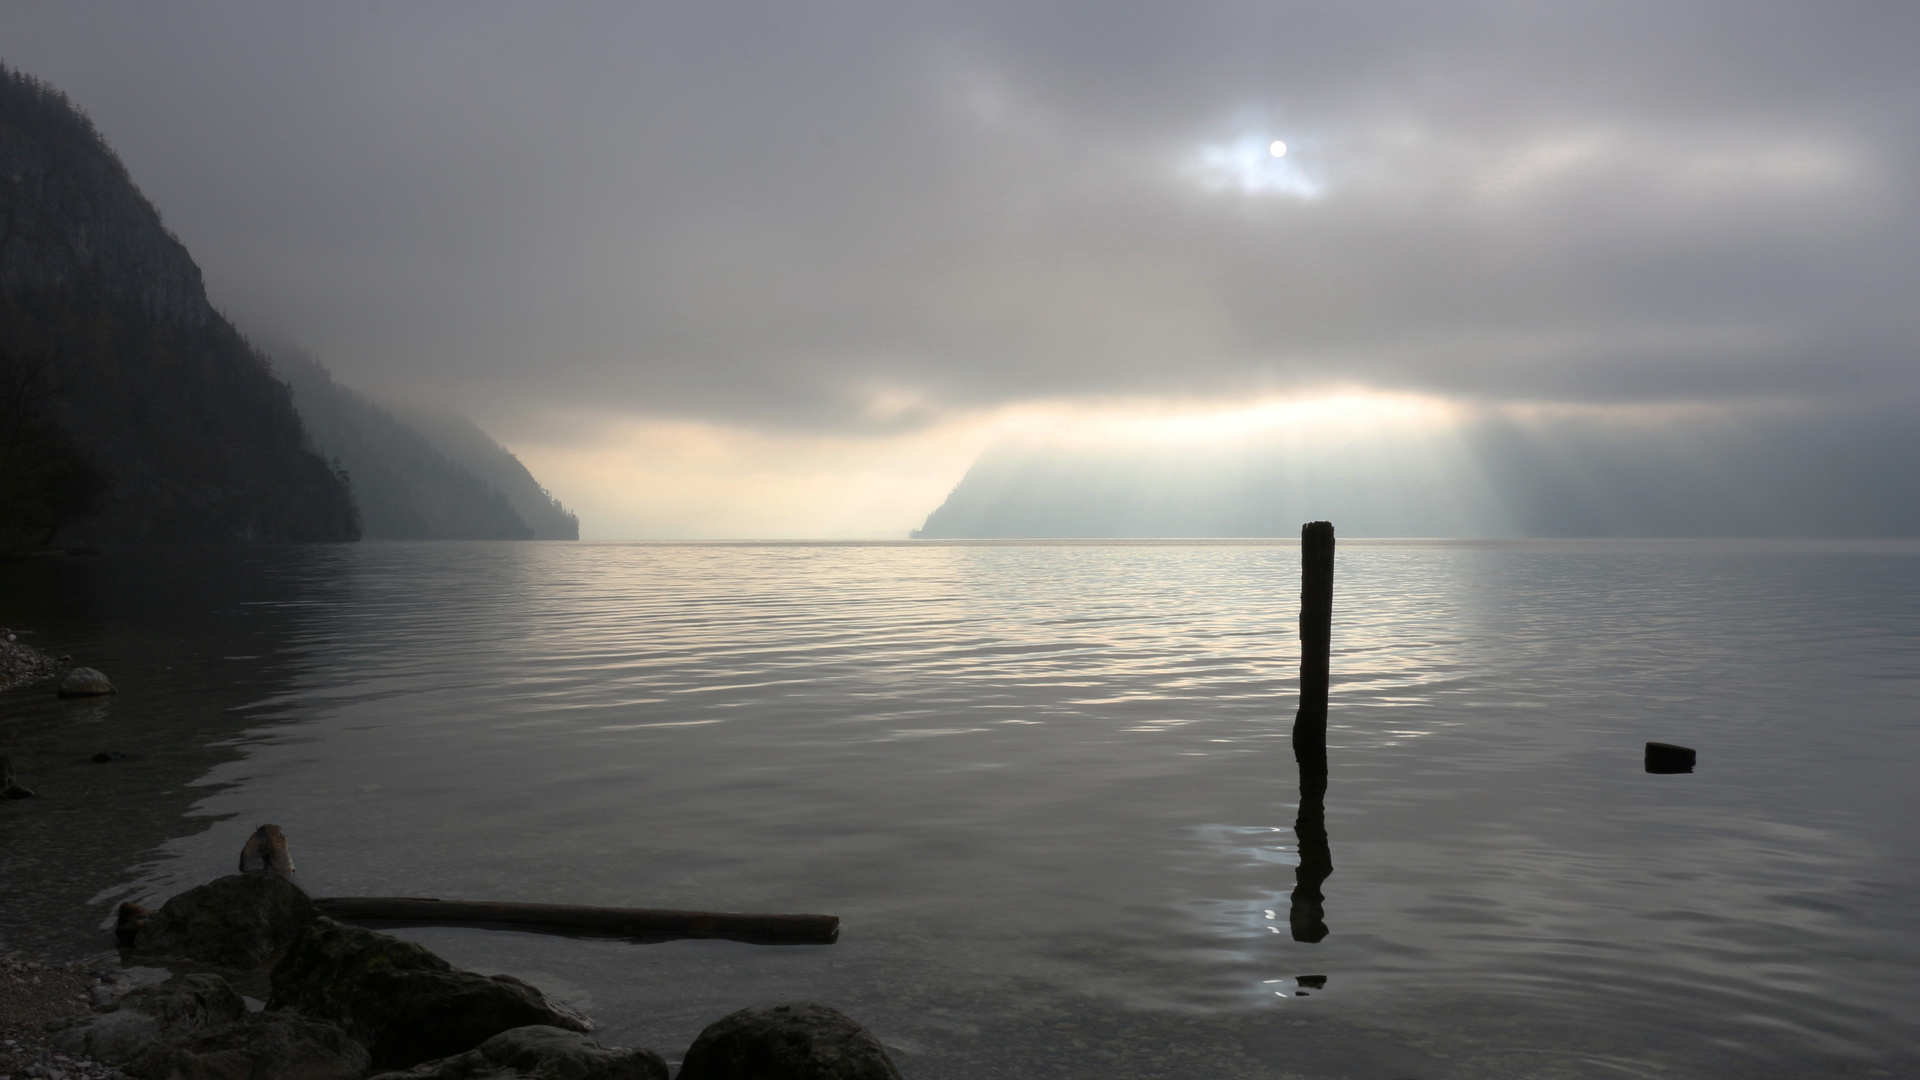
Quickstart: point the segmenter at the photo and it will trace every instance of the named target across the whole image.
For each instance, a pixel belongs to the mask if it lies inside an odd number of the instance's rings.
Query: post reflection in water
[[[1315,943],[1325,938],[1329,932],[1325,919],[1322,885],[1333,871],[1328,835],[1325,824],[1325,796],[1328,777],[1325,748],[1296,747],[1300,784],[1299,812],[1294,826],[1298,842],[1299,863],[1296,869],[1296,885],[1290,897],[1289,920],[1292,937],[1297,942]]]

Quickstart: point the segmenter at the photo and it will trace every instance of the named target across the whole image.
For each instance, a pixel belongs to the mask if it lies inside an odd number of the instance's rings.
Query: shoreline
[[[0,627],[0,693],[28,686],[58,677],[70,658],[50,656],[18,640],[19,631],[10,628]]]
[[[97,997],[115,984],[114,972],[105,969],[97,958],[60,961],[27,959],[14,952],[0,953],[0,1080],[33,1077],[64,1077],[68,1080],[121,1080],[126,1074],[116,1067],[60,1053],[48,1043],[46,1027],[49,1021],[90,1012]]]
[[[103,970],[99,958],[33,959],[0,944],[0,1080],[59,1072],[74,1080],[84,1077],[112,1077],[123,1075],[116,1069],[59,1054],[47,1043],[45,1025],[52,1020],[89,1011],[92,1000],[90,988],[107,985],[110,973]],[[16,629],[0,627],[0,694],[55,680],[66,666],[64,657],[55,658],[22,642]]]

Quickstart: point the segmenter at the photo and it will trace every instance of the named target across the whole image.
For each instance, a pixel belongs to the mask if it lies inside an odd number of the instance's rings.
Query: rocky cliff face
[[[20,377],[19,409],[62,430],[105,484],[83,514],[50,510],[63,541],[184,540],[338,540],[359,535],[346,483],[308,448],[289,393],[261,356],[208,304],[199,270],[90,123],[62,94],[20,73],[0,67],[0,351]],[[10,475],[31,467],[0,451],[0,500],[24,499],[23,507],[0,506],[20,518],[53,499],[35,477]]]
[[[182,244],[164,228],[158,213],[139,193],[121,162],[84,117],[61,95],[16,72],[0,73],[0,294],[12,299],[50,289],[88,288],[121,302],[147,318],[199,328],[215,317],[206,300],[201,274]]]

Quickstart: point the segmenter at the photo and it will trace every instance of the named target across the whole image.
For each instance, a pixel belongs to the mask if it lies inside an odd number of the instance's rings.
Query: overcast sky
[[[1624,418],[1920,401],[1920,3],[1709,2],[933,3],[127,2],[7,0],[0,8],[0,60],[54,83],[86,109],[206,272],[212,299],[245,329],[303,343],[350,384],[390,398],[432,398],[473,414],[581,512],[587,535],[903,534],[935,507],[981,450],[1022,426],[1073,425],[1078,417],[1228,410],[1341,391],[1473,409],[1580,410]]]

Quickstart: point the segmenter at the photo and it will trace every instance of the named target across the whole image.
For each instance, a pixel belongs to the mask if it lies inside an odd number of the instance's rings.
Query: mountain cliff
[[[544,490],[516,458],[464,417],[431,413],[395,414],[362,394],[338,383],[316,357],[292,346],[274,346],[273,363],[288,381],[314,450],[338,464],[349,477],[367,539],[578,539],[578,521]]]
[[[406,409],[397,415],[450,459],[464,467],[500,491],[519,518],[526,523],[537,540],[577,540],[579,536],[578,518],[534,478],[523,462],[466,417],[453,413]]]
[[[0,66],[0,534],[0,543],[150,540],[346,540],[358,536],[353,503],[344,480],[309,448],[289,391],[260,354],[208,303],[200,271],[86,116],[62,94],[27,75]]]

